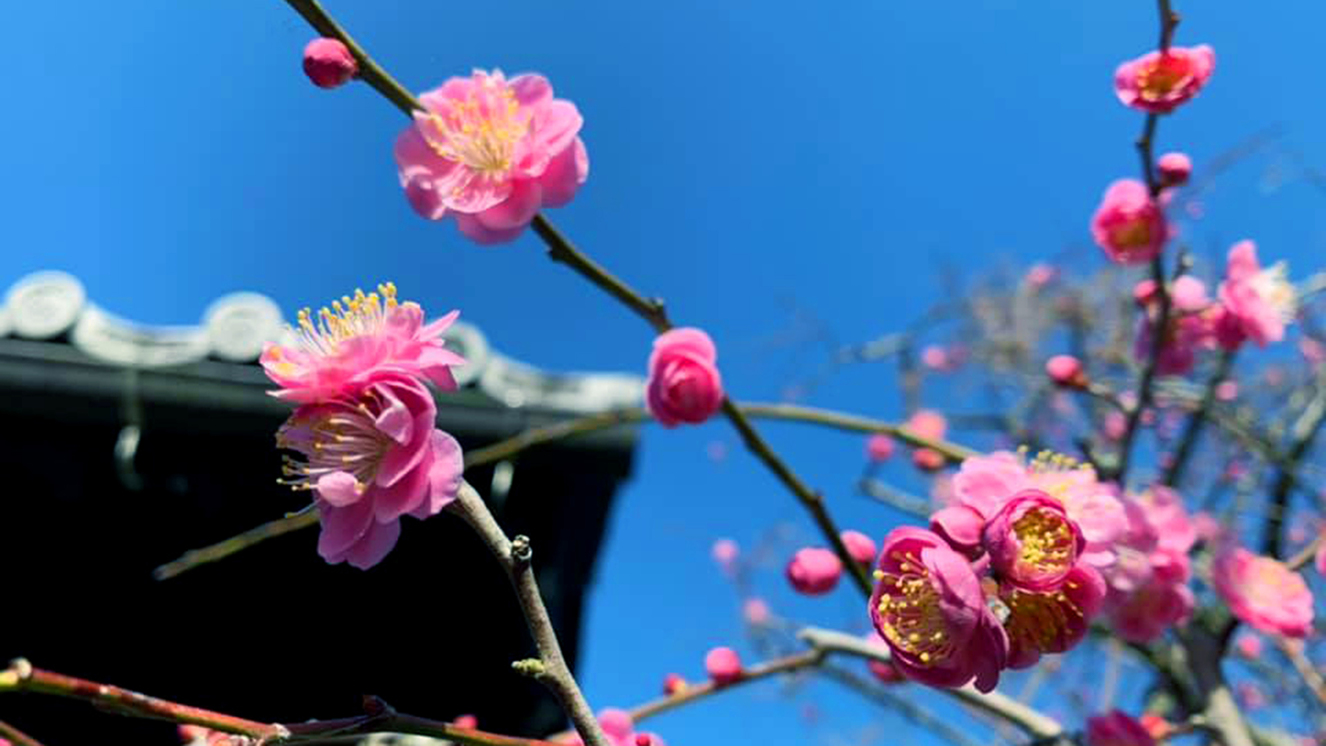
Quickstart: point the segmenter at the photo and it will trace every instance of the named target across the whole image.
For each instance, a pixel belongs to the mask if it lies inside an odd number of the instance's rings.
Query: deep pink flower
[[[1162,183],[1168,186],[1178,186],[1187,182],[1192,172],[1192,161],[1186,154],[1179,152],[1167,152],[1157,160],[1157,167]]]
[[[377,372],[354,396],[344,395],[330,401],[300,406],[277,432],[278,447],[298,452],[303,458],[286,457],[285,483],[296,489],[314,491],[322,528],[317,551],[331,564],[346,561],[362,570],[379,563],[397,542],[401,516],[409,515],[422,519],[436,514],[454,499],[463,478],[462,450],[453,437],[435,428],[436,408],[431,394],[414,378],[398,371]]]
[[[953,482],[959,503],[968,506],[989,521],[1016,494],[1029,489],[1039,490],[1062,503],[1067,515],[1077,526],[1086,542],[1081,558],[1099,569],[1114,562],[1113,543],[1127,526],[1127,515],[1113,487],[1099,482],[1093,468],[1065,456],[1046,451],[1029,462],[1014,453],[1000,452],[965,459]]]
[[[1297,300],[1294,286],[1288,281],[1286,266],[1283,262],[1263,269],[1258,261],[1255,243],[1245,240],[1232,247],[1229,253],[1225,281],[1219,286],[1218,295],[1225,312],[1218,326],[1221,344],[1228,349],[1235,349],[1245,339],[1251,339],[1260,346],[1283,339],[1285,326],[1294,319],[1297,311]]]
[[[874,540],[865,534],[854,530],[846,530],[841,533],[840,537],[853,559],[860,563],[869,565],[875,561],[877,554],[877,546]]]
[[[1167,113],[1194,97],[1208,81],[1214,69],[1215,54],[1209,45],[1188,48],[1172,46],[1165,52],[1154,51],[1120,65],[1116,71],[1114,81],[1116,94],[1125,105],[1151,113]]]
[[[1089,718],[1087,724],[1086,741],[1088,746],[1155,746],[1155,740],[1143,725],[1137,720],[1118,709],[1106,714]]]
[[[906,677],[934,686],[959,687],[975,679],[975,688],[987,693],[997,685],[999,672],[1005,665],[1009,642],[1005,631],[987,605],[980,582],[967,559],[950,549],[940,536],[922,529],[905,526],[893,529],[884,540],[875,576],[877,581],[868,607],[873,624],[890,648],[894,664]]]
[[[706,673],[717,686],[723,686],[739,680],[743,674],[742,664],[738,655],[735,651],[727,647],[717,647],[712,649],[706,654],[705,661]]]
[[[395,370],[430,381],[442,390],[454,390],[456,385],[450,369],[465,362],[462,357],[446,348],[442,336],[459,314],[455,311],[425,326],[423,311],[417,303],[397,302],[395,285],[387,283],[378,287],[380,294],[357,291],[354,297],[346,297],[315,314],[306,308],[299,312],[295,346],[267,343],[260,360],[268,377],[281,388],[272,394],[279,398],[300,403],[326,401],[356,387],[381,370]]]
[[[956,551],[972,559],[983,553],[982,535],[985,524],[985,518],[980,512],[966,505],[958,504],[943,508],[930,515],[930,529],[940,536]]]
[[[1188,618],[1194,606],[1193,592],[1187,587],[1191,571],[1187,554],[1197,539],[1196,523],[1188,518],[1181,496],[1170,488],[1158,485],[1140,495],[1130,495],[1124,500],[1129,526],[1115,543],[1116,562],[1105,571],[1109,592],[1106,601],[1108,615],[1117,633],[1129,642],[1147,642],[1162,634],[1166,629]]]
[[[401,183],[412,206],[424,219],[437,220],[453,214],[462,233],[483,245],[509,242],[518,236],[542,207],[556,207],[568,203],[588,176],[588,155],[578,135],[584,120],[571,102],[554,98],[551,86],[541,75],[523,74],[507,80],[501,71],[488,73],[477,69],[470,77],[454,77],[418,98],[425,110],[414,112],[414,123],[400,134],[394,148]]]
[[[869,459],[877,462],[889,459],[892,455],[895,449],[895,444],[892,438],[888,435],[884,433],[874,433],[867,439],[866,452]]]
[[[1057,385],[1070,388],[1085,388],[1088,383],[1088,379],[1081,361],[1072,355],[1055,355],[1048,360],[1045,367],[1047,375]]]
[[[832,550],[812,547],[799,550],[788,563],[785,573],[794,590],[806,595],[821,595],[829,592],[835,588],[843,570],[842,562]]]
[[[1090,223],[1094,239],[1112,261],[1121,264],[1136,264],[1148,262],[1159,253],[1168,237],[1168,229],[1162,209],[1151,197],[1145,184],[1135,179],[1122,179],[1111,183]]]
[[[338,87],[358,75],[358,63],[345,45],[340,40],[329,38],[318,38],[309,42],[303,53],[303,69],[311,81],[319,87],[328,89]]]
[[[461,728],[474,729],[478,727],[478,721],[477,716],[470,714],[463,714],[455,717],[451,722],[451,724]]]
[[[1042,654],[1065,652],[1074,647],[1084,638],[1106,595],[1106,586],[1099,572],[1089,565],[1080,562],[1071,569],[1057,589],[1050,591],[1029,591],[1007,583],[1001,587],[1000,598],[1008,612],[1004,625],[1008,635],[1010,647],[1007,663],[1008,667],[1016,669],[1029,667],[1037,662]]]
[[[654,733],[637,733],[630,713],[624,710],[608,708],[598,712],[597,718],[611,746],[665,746],[664,741]],[[576,746],[583,746],[583,741],[577,733],[564,738],[565,743]]]
[[[721,377],[716,365],[717,352],[712,340],[704,331],[694,328],[678,328],[661,334],[655,339],[648,366],[649,374],[646,383],[646,404],[650,413],[665,427],[673,427],[680,423],[703,423],[721,407],[724,396]]]
[[[1263,633],[1302,638],[1311,632],[1313,624],[1313,597],[1302,576],[1273,558],[1255,555],[1241,547],[1226,545],[1217,550],[1211,572],[1214,589],[1229,606],[1235,617]]]
[[[1085,541],[1078,526],[1069,519],[1062,503],[1043,492],[1032,489],[1018,492],[985,524],[982,537],[983,544],[991,559],[991,569],[1009,585],[1023,590],[1036,592],[1057,590],[1064,582],[1085,546]]]

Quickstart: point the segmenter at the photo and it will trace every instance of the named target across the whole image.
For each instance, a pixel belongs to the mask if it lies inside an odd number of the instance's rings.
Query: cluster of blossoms
[[[279,387],[272,395],[300,405],[277,432],[277,445],[298,455],[286,457],[283,484],[313,493],[322,528],[317,551],[328,563],[346,562],[363,570],[378,563],[391,551],[399,536],[402,516],[424,518],[438,513],[455,498],[463,473],[462,451],[455,439],[435,427],[436,405],[425,381],[444,391],[457,387],[450,368],[465,361],[446,347],[441,336],[458,315],[454,312],[427,325],[419,304],[397,301],[395,286],[386,283],[373,293],[358,292],[314,313],[306,308],[299,313],[294,345],[268,344],[260,361],[269,378]]]
[[[664,740],[652,733],[636,732],[633,719],[627,711],[608,707],[596,716],[611,746],[666,746]],[[565,743],[583,746],[583,739],[578,735],[572,734],[561,740]]]
[[[1114,630],[1125,640],[1140,643],[1149,642],[1162,634],[1165,629],[1186,621],[1194,607],[1194,596],[1188,585],[1192,573],[1188,553],[1197,540],[1196,531],[1185,510],[1182,499],[1174,490],[1158,485],[1141,495],[1129,495],[1122,499],[1128,523],[1114,545],[1115,561],[1106,571],[1108,590],[1106,610]]]
[[[1045,653],[1061,653],[1078,644],[1101,607],[1107,591],[1099,567],[1113,563],[1112,544],[1123,527],[1123,507],[1088,467],[1081,467],[1064,458],[1046,454],[1029,464],[1009,452],[967,459],[953,481],[953,503],[933,514],[930,530],[913,527],[895,528],[884,540],[875,573],[876,583],[869,610],[876,630],[892,650],[894,667],[904,676],[930,685],[952,687],[972,682],[983,692],[995,688],[1001,669],[1030,667]]]

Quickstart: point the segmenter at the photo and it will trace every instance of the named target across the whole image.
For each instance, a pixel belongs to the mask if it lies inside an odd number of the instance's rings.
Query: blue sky
[[[738,398],[767,399],[823,359],[821,349],[772,345],[802,308],[845,343],[897,328],[940,297],[940,270],[966,275],[1050,257],[1087,272],[1102,261],[1086,232],[1087,220],[1106,184],[1138,172],[1132,144],[1142,119],[1116,102],[1109,84],[1114,66],[1155,44],[1155,3],[1037,3],[989,0],[930,10],[915,3],[674,2],[670,4],[344,1],[328,6],[389,70],[416,92],[475,67],[541,71],[584,112],[592,175],[575,202],[551,217],[587,251],[647,293],[666,298],[676,320],[706,327],[718,342],[725,380]],[[507,353],[552,370],[642,370],[650,339],[647,327],[542,255],[535,237],[493,250],[470,246],[453,228],[416,219],[398,190],[390,146],[405,120],[363,85],[326,93],[306,83],[298,57],[311,32],[282,2],[124,0],[114,4],[23,3],[9,9],[10,106],[0,123],[2,283],[37,269],[62,268],[82,278],[92,299],[120,315],[154,324],[195,322],[210,299],[233,290],[258,290],[291,309],[389,278],[436,313],[457,307]],[[705,649],[741,637],[735,599],[707,556],[717,535],[752,544],[773,525],[787,522],[807,541],[811,530],[792,500],[747,456],[724,425],[680,431],[645,431],[635,479],[622,493],[592,600],[583,680],[595,704],[629,704],[653,695],[667,670],[698,676]],[[1180,3],[1179,44],[1211,43],[1219,56],[1214,79],[1198,100],[1160,125],[1159,148],[1183,148],[1203,165],[1256,132],[1282,127],[1276,147],[1238,162],[1203,199],[1206,216],[1185,228],[1203,257],[1245,237],[1257,238],[1264,256],[1304,268],[1323,255],[1326,225],[1322,191],[1300,177],[1300,167],[1326,164],[1326,112],[1315,54],[1326,9],[1318,4]],[[674,744],[791,743],[853,731],[876,716],[833,688],[816,686],[809,698],[833,717],[813,731],[765,686],[658,720],[656,725]],[[807,480],[823,489],[844,523],[881,536],[897,519],[851,493],[861,456],[861,439],[784,426],[766,431]],[[858,367],[813,393],[812,403],[897,417],[901,404],[887,371]],[[847,588],[815,604],[791,599],[774,572],[760,582],[776,608],[830,624],[859,618],[860,602]],[[705,453],[711,442],[725,443],[732,454],[716,464]]]

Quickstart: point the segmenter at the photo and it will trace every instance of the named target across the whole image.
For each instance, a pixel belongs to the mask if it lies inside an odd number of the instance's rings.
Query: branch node
[[[526,536],[522,534],[514,536],[511,542],[511,550],[513,558],[520,563],[527,563],[531,561],[532,557],[532,549],[531,540]]]
[[[511,665],[514,670],[524,676],[536,679],[540,678],[546,674],[546,667],[542,661],[536,658],[528,658],[519,660],[513,661]]]

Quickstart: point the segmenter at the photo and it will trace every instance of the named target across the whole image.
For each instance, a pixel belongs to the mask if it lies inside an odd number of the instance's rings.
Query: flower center
[[[1139,219],[1134,219],[1114,229],[1111,233],[1111,239],[1115,246],[1122,249],[1135,249],[1147,247],[1152,241],[1153,230],[1150,221]]]
[[[1286,263],[1280,262],[1264,269],[1252,277],[1250,283],[1254,291],[1264,301],[1272,307],[1283,322],[1288,323],[1295,318],[1297,307],[1297,298],[1293,284],[1288,280]]]
[[[1043,651],[1053,650],[1075,619],[1084,619],[1082,612],[1062,590],[1050,593],[1038,593],[1015,590],[1003,597],[1010,611],[1004,626],[1010,637],[1025,646]]]
[[[440,157],[457,162],[481,175],[501,181],[511,169],[516,144],[529,132],[530,114],[522,113],[514,92],[509,86],[496,82],[492,77],[484,76],[463,100],[447,99],[446,111],[429,113],[429,120],[433,127],[425,131],[425,139]]]
[[[928,666],[950,658],[955,651],[947,632],[947,625],[940,608],[939,596],[925,567],[911,554],[894,553],[890,556],[900,564],[898,573],[878,572],[877,576],[885,589],[877,606],[883,634],[891,644]]]
[[[345,296],[339,301],[332,301],[331,308],[323,307],[315,314],[308,308],[301,309],[297,315],[298,325],[296,332],[300,343],[307,351],[321,355],[333,355],[341,342],[354,337],[380,333],[385,324],[386,313],[398,305],[396,287],[391,282],[379,285],[378,291],[366,294],[361,290],[356,290],[353,297]]]
[[[1150,101],[1162,99],[1187,82],[1191,76],[1189,63],[1186,58],[1175,54],[1165,53],[1138,73],[1137,84],[1143,98]]]
[[[1034,507],[1013,523],[1013,530],[1020,543],[1019,564],[1030,566],[1041,572],[1050,573],[1066,572],[1070,568],[1074,552],[1075,538],[1063,516],[1052,511]]]
[[[393,444],[392,440],[376,426],[371,408],[363,402],[338,401],[321,408],[311,417],[288,420],[277,432],[277,448],[295,451],[303,456],[303,460],[283,454],[283,478],[277,481],[296,490],[312,490],[322,476],[336,472],[347,472],[355,478],[361,491],[372,482],[385,455]],[[375,397],[371,392],[366,396]]]

